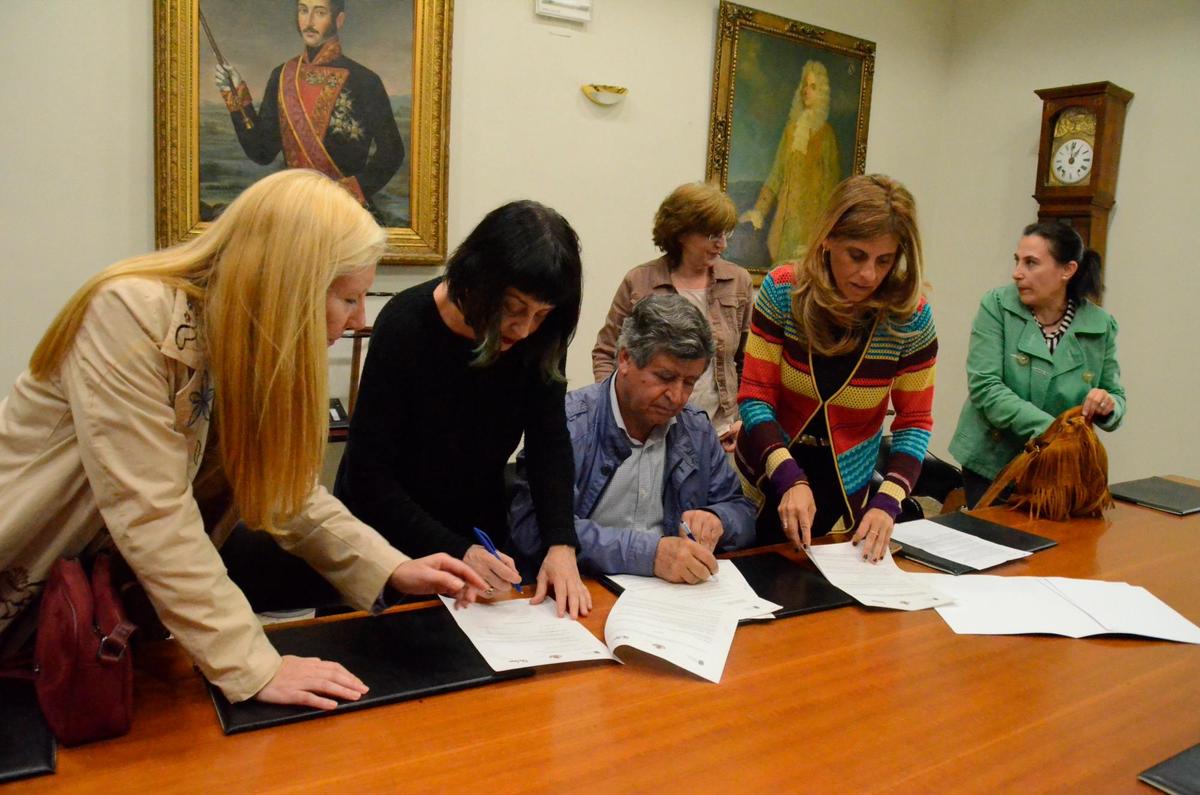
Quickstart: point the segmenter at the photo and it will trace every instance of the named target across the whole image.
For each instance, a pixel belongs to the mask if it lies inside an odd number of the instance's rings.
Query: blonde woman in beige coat
[[[33,626],[32,607],[54,560],[114,546],[135,573],[164,625],[228,698],[332,708],[338,699],[355,701],[367,688],[338,663],[278,655],[239,588],[229,579],[202,517],[224,507],[208,501],[209,484],[227,482],[234,512],[249,526],[269,530],[281,546],[304,559],[334,584],[351,604],[366,609],[378,603],[386,586],[401,592],[455,594],[465,603],[487,586],[470,568],[444,554],[410,561],[317,484],[327,430],[327,347],[346,330],[364,325],[363,300],[385,246],[385,233],[350,194],[317,172],[287,169],[250,187],[201,235],[178,246],[117,263],[88,281],[54,320],[10,394],[0,404],[0,635],[0,649],[20,646]]]

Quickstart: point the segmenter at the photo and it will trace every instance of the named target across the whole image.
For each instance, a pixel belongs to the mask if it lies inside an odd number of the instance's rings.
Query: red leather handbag
[[[52,567],[39,609],[35,656],[35,687],[39,705],[54,736],[64,745],[69,746],[127,734],[132,720],[132,661],[128,643],[137,626],[127,620],[112,580],[112,557],[102,553],[94,560],[90,578],[78,559],[59,559]]]

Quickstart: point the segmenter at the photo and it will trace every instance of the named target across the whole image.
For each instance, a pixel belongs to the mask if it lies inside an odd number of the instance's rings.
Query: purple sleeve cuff
[[[876,493],[869,502],[868,509],[880,509],[889,515],[894,522],[901,510],[901,505],[895,498],[889,495],[881,493]]]
[[[794,459],[788,458],[779,465],[771,475],[770,479],[777,495],[781,496],[789,489],[798,483],[807,482],[806,476]]]

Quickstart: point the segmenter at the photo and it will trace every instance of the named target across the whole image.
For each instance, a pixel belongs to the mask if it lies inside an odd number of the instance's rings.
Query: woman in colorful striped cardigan
[[[884,556],[901,502],[916,482],[932,430],[931,414],[937,342],[931,311],[922,294],[922,260],[913,197],[900,183],[879,174],[847,178],[836,188],[805,258],[776,268],[765,277],[752,316],[738,403],[744,424],[737,441],[736,460],[747,495],[760,504],[759,541],[769,541],[781,531],[795,545],[809,544],[813,535],[851,531],[865,558],[875,562]],[[873,495],[869,492],[890,399],[896,415],[891,425],[892,443],[882,484]]]

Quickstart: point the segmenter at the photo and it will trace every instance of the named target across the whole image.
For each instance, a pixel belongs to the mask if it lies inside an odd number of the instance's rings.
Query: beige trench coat
[[[55,377],[41,382],[24,372],[0,407],[0,637],[39,593],[55,558],[75,556],[111,540],[135,572],[163,622],[204,672],[234,702],[254,696],[276,673],[281,663],[244,596],[230,579],[206,530],[192,488],[208,439],[212,386],[194,312],[186,295],[155,280],[126,277],[103,286],[93,298],[72,347]],[[279,544],[319,569],[355,607],[369,609],[379,596],[391,572],[407,559],[370,528],[352,517],[340,502],[317,485],[301,514],[278,533]]]

